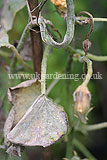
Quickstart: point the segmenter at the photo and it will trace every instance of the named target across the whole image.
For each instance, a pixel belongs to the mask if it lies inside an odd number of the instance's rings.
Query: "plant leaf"
[[[11,30],[12,28],[13,23],[16,13],[20,10],[25,6],[25,0],[5,0],[5,2],[2,9],[1,18],[1,22],[6,30],[7,31]]]
[[[8,98],[9,100],[12,104],[14,106],[15,114],[13,128],[16,125],[26,112],[27,110],[35,100],[40,94],[40,83],[37,79],[35,80],[29,80],[25,81],[14,87],[9,88],[8,91]]]
[[[52,100],[48,99],[45,95],[40,95],[35,101],[27,111],[25,115],[23,117],[18,123],[11,131],[7,136],[7,139],[11,142],[16,144],[20,144],[24,146],[41,146],[45,147],[49,146],[55,142],[62,136],[65,134],[66,134],[68,127],[67,121],[67,117],[63,109],[55,104],[54,104]]]

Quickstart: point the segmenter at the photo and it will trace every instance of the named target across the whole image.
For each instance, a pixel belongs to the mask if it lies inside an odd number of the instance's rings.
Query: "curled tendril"
[[[66,0],[67,6],[67,15],[66,19],[67,29],[66,33],[64,37],[64,40],[60,43],[56,42],[48,31],[47,24],[47,20],[41,16],[41,13],[39,13],[39,17],[35,17],[33,20],[32,15],[31,13],[35,10],[31,11],[30,12],[30,8],[28,3],[27,0],[26,1],[26,3],[28,10],[29,15],[31,20],[27,25],[25,28],[25,29],[21,37],[17,48],[18,48],[19,52],[21,50],[24,42],[30,29],[34,31],[35,30],[30,28],[32,28],[39,25],[40,27],[40,31],[42,40],[48,45],[49,45],[56,48],[65,48],[69,45],[73,38],[74,34],[75,17],[74,8],[73,0]],[[45,3],[46,0],[44,0]],[[39,7],[41,5],[40,3]]]
[[[72,41],[74,34],[75,17],[74,10],[73,0],[66,0],[67,6],[67,15],[66,19],[67,29],[66,33],[64,37],[64,40],[60,43],[56,42],[48,32],[47,27],[45,21],[45,19],[40,15],[38,19],[38,23],[40,26],[41,35],[42,39],[46,44],[56,48],[64,48]]]
[[[89,16],[91,24],[90,22],[90,24],[89,31],[87,35],[86,34],[86,39],[89,39],[90,36],[93,31],[94,27],[94,22],[92,14],[88,13],[90,12],[85,11],[81,11],[78,15],[83,14],[87,14]]]

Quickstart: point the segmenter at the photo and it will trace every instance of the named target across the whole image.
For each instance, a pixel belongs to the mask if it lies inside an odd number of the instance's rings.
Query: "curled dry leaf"
[[[26,112],[28,109],[39,95],[40,95],[40,82],[36,79],[37,80],[33,79],[35,80],[30,80],[23,82],[18,85],[14,87],[9,88],[8,91],[8,98],[10,102],[11,102],[14,107],[15,114],[13,128],[16,125]]]
[[[23,82],[16,86],[8,89],[8,97],[13,106],[9,113],[9,114],[4,126],[4,139],[5,137],[4,145],[7,147],[5,148],[9,147],[6,152],[10,154],[11,155],[17,156],[21,156],[21,154],[22,146],[20,149],[20,146],[15,146],[17,145],[13,144],[10,146],[10,142],[7,140],[7,136],[10,132],[21,119],[24,115],[28,109],[39,95],[40,95],[40,82],[36,79],[32,80],[30,80]]]
[[[34,102],[27,111],[23,117],[10,132],[7,136],[7,138],[11,143],[20,144],[24,146],[41,146],[46,147],[52,144],[58,140],[59,138],[65,134],[66,134],[68,127],[67,121],[67,117],[63,109],[52,102],[53,101],[49,99],[44,95],[40,95]]]

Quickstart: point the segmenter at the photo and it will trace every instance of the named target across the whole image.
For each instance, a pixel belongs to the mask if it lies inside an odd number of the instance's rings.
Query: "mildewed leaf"
[[[55,104],[54,104],[52,100],[48,99],[45,95],[42,95],[38,97],[27,111],[25,115],[23,117],[10,132],[7,136],[7,139],[11,142],[16,144],[20,144],[24,146],[41,146],[45,147],[49,146],[55,142],[62,136],[65,134],[66,134],[68,127],[67,121],[67,117],[63,109]]]
[[[32,104],[35,100],[40,94],[40,82],[36,79],[37,80],[33,79],[35,80],[29,80],[25,81],[14,87],[9,88],[8,91],[8,96],[9,100],[12,104],[14,106],[15,114],[13,128],[16,125],[26,112],[27,110]]]
[[[17,12],[22,9],[25,5],[25,0],[5,0],[5,2],[2,9],[1,18],[1,22],[5,28],[7,32],[8,31],[12,29],[12,25],[14,20],[14,18]]]

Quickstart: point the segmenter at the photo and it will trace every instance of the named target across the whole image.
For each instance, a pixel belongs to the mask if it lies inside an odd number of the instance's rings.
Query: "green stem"
[[[47,58],[49,51],[49,46],[46,46],[43,56],[41,68],[41,92],[42,94],[46,94],[46,76],[47,62]]]
[[[66,158],[71,159],[73,156],[73,143],[74,135],[75,133],[73,129],[72,131],[68,136],[68,140],[66,150]]]
[[[29,23],[30,24],[27,24],[23,32],[18,44],[17,48],[18,52],[20,52],[27,37],[29,32],[29,29],[32,28],[33,24]],[[94,21],[99,22],[107,22],[107,18],[93,18]],[[85,20],[90,18],[84,17],[76,17],[76,21],[81,20]],[[37,23],[36,21],[34,25],[38,24]]]
[[[88,58],[94,61],[107,61],[107,56],[98,56],[88,53],[87,56]],[[67,46],[67,50],[69,50],[69,52],[73,53],[71,54],[76,54],[76,53],[81,55],[82,56],[86,55],[85,54],[84,51],[79,49],[75,49],[70,46]]]
[[[88,131],[90,131],[99,130],[105,128],[107,128],[107,122],[105,122],[101,123],[92,125],[88,125],[84,128]]]
[[[96,22],[107,22],[107,18],[94,18],[92,19]]]
[[[27,37],[29,32],[29,28],[31,25],[32,24],[27,24],[25,28],[19,41],[17,47],[18,52],[20,52]]]
[[[73,143],[77,149],[78,148],[84,155],[85,156],[88,158],[90,159],[88,160],[96,160],[96,159],[88,150],[81,142],[76,139],[75,140],[74,138]]]
[[[83,16],[79,17],[76,17],[76,21],[78,24],[78,21],[82,21],[87,20],[88,23],[90,23],[90,21],[88,17],[84,17]],[[94,22],[107,22],[107,18],[93,18]]]
[[[27,70],[32,71],[32,69],[29,65],[25,63],[20,55],[17,50],[14,46],[10,44],[8,47],[9,48],[13,51],[16,56],[16,57],[19,61]]]
[[[87,64],[88,71],[84,81],[82,84],[83,86],[87,86],[92,76],[93,71],[92,66],[92,61],[90,60],[85,56],[81,57],[82,61],[85,61]]]
[[[56,48],[63,48],[67,46],[69,44],[70,44],[74,36],[74,32],[75,20],[74,5],[73,0],[66,0],[67,6],[67,18],[66,16],[67,29],[66,33],[64,37],[64,40],[60,43],[56,42],[48,32],[46,24],[46,21],[43,17],[39,16],[38,22],[40,26],[41,35],[42,39],[46,44]]]

